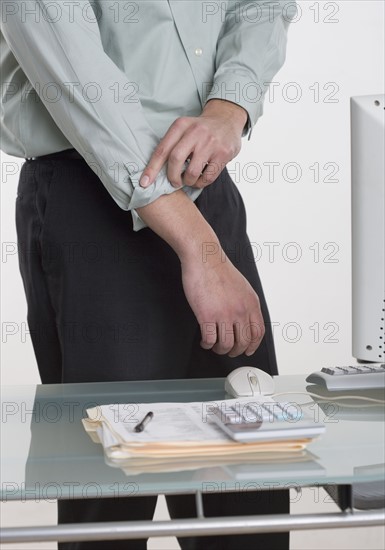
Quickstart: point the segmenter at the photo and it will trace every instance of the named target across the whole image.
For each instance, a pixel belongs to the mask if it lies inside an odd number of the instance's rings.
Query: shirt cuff
[[[137,213],[136,208],[148,205],[156,200],[161,196],[170,194],[180,189],[172,186],[167,177],[166,172],[166,167],[163,167],[159,173],[155,181],[149,186],[145,188],[140,186],[139,181],[144,170],[138,171],[134,173],[126,167],[129,173],[129,178],[133,191],[132,195],[130,199],[128,208],[131,212],[133,221],[133,230],[138,231],[148,226]],[[203,189],[199,189],[184,185],[182,189],[194,202],[201,193]],[[189,163],[185,162],[185,167],[186,169]]]

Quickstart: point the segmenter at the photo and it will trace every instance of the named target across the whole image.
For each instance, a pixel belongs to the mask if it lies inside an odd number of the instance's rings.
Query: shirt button
[[[195,51],[195,55],[197,56],[201,56],[203,52],[204,51],[200,48],[196,48]]]

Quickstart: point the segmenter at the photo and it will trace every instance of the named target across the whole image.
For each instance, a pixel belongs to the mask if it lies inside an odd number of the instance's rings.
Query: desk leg
[[[200,518],[204,518],[204,509],[203,504],[202,493],[199,491],[197,491],[195,495],[196,503],[197,517]]]
[[[344,511],[348,509],[353,510],[353,492],[352,485],[341,485],[329,484],[324,486],[325,490],[342,511]]]

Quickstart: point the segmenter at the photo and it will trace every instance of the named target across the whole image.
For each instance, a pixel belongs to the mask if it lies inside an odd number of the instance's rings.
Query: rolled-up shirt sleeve
[[[128,75],[120,69],[104,51],[96,15],[90,2],[83,0],[56,2],[54,13],[51,0],[36,0],[30,1],[2,0],[1,30],[10,49],[58,127],[99,178],[117,204],[123,209],[131,211],[134,231],[147,226],[134,209],[151,203],[161,196],[176,191],[167,178],[164,165],[154,183],[143,189],[139,184],[140,177],[160,139],[146,120],[139,97],[133,95],[127,102],[127,90],[132,90],[133,84]],[[49,89],[52,84],[61,89],[60,100],[50,98]],[[194,201],[202,190],[184,186],[184,190]]]
[[[263,113],[263,103],[266,92],[272,79],[285,62],[286,53],[288,24],[297,16],[296,3],[285,0],[258,0],[254,2],[247,0],[230,0],[227,5],[225,20],[218,39],[216,57],[216,70],[214,76],[212,89],[206,98],[206,102],[215,98],[227,99],[242,106],[248,112],[248,118],[242,136],[248,135],[250,141],[252,130],[258,119]]]

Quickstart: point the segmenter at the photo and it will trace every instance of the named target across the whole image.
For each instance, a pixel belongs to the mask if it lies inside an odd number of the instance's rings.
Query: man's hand
[[[150,228],[168,243],[175,251],[181,261],[183,287],[188,302],[201,328],[201,346],[206,349],[210,349],[219,354],[227,354],[232,357],[245,353],[250,356],[259,346],[264,335],[265,329],[258,296],[245,278],[233,265],[222,249],[217,236],[191,199],[180,189],[171,194],[162,196],[152,203],[137,209],[138,213]],[[205,254],[209,249],[211,254]]]
[[[244,353],[248,356],[253,354],[259,346],[264,335],[265,328],[260,306],[259,298],[249,283],[224,254],[222,250],[217,250],[222,259],[213,264],[210,255],[210,262],[205,263],[193,261],[186,263],[182,261],[182,278],[185,295],[200,325],[201,331],[201,348],[210,349],[219,354],[227,354],[232,358]]]
[[[240,106],[227,100],[213,99],[206,103],[201,115],[197,117],[181,117],[175,120],[152,154],[151,158],[140,179],[140,185],[145,188],[153,183],[162,167],[167,162],[167,178],[175,188],[186,185],[198,188],[202,188],[212,183],[219,175],[227,163],[237,155],[241,148],[241,138],[243,129],[247,120],[247,112]],[[186,159],[189,164],[184,172]]]

